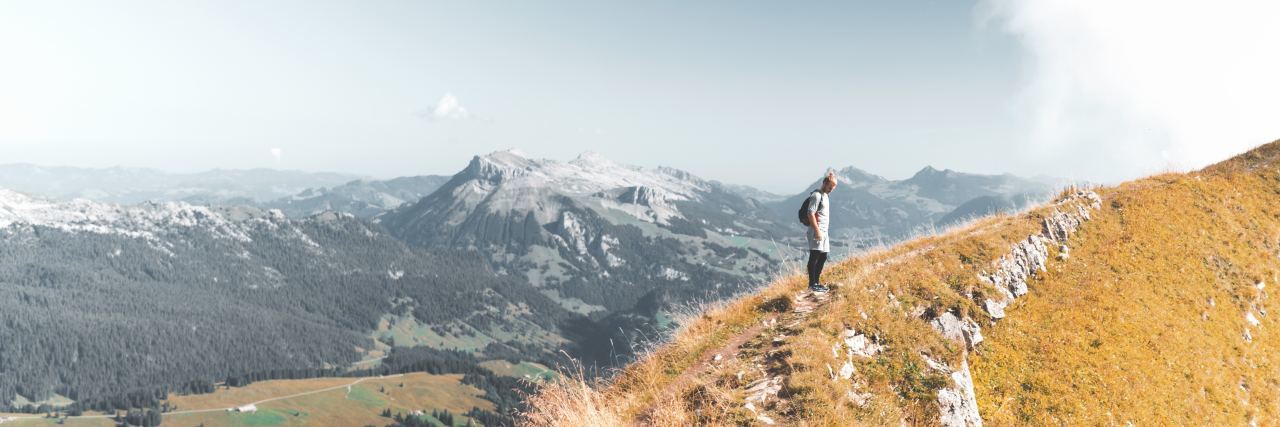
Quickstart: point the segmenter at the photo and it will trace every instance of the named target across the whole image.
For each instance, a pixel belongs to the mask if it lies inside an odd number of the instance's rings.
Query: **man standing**
[[[830,250],[830,239],[828,235],[830,220],[829,215],[830,211],[829,194],[836,188],[837,182],[834,171],[829,171],[823,180],[820,188],[811,193],[807,202],[808,210],[808,223],[809,227],[807,235],[809,250],[808,270],[809,284],[809,289],[814,292],[827,292],[830,288],[820,283],[820,277]]]

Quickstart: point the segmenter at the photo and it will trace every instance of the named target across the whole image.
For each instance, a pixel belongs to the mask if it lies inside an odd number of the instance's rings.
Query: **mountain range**
[[[678,169],[630,167],[588,152],[568,162],[532,158],[515,150],[477,156],[452,177],[422,176],[370,181],[341,175],[264,171],[218,171],[178,176],[148,170],[48,168],[21,165],[0,168],[0,183],[22,191],[0,190],[0,321],[11,326],[0,332],[0,380],[0,401],[22,410],[24,402],[76,401],[80,408],[132,408],[165,390],[196,392],[216,383],[240,383],[245,378],[301,377],[349,372],[359,364],[389,355],[399,359],[455,357],[405,352],[415,349],[458,350],[482,359],[557,363],[559,349],[598,367],[623,363],[670,324],[672,312],[693,302],[719,300],[751,290],[795,263],[805,252],[794,210],[805,193],[787,197],[701,178]],[[972,215],[1017,209],[1054,191],[1051,183],[1008,176],[973,175],[927,168],[906,181],[890,181],[849,167],[839,172],[842,184],[832,196],[835,233],[848,253]]]
[[[372,180],[362,179],[350,181],[337,186],[309,188],[293,195],[261,203],[262,207],[279,209],[290,217],[304,217],[328,211],[349,213],[362,218],[370,218],[405,204],[415,202],[432,193],[450,179],[446,176],[426,175],[422,176],[401,177],[385,180]]]
[[[964,220],[1001,212],[1012,212],[1036,202],[1046,200],[1053,192],[1070,184],[1064,180],[1048,178],[1024,178],[1011,175],[979,175],[926,167],[906,180],[889,180],[853,167],[836,170],[839,184],[830,196],[832,206],[831,233],[834,238],[856,248],[863,248],[892,243],[917,234],[927,234],[938,227],[945,227]],[[807,196],[808,192],[792,196],[774,205],[779,215],[794,216],[795,210]],[[820,179],[809,187],[814,190],[820,186]]]

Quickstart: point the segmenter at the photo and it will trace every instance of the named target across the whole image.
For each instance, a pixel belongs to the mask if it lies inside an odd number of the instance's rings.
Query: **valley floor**
[[[394,420],[379,415],[384,410],[408,415],[421,410],[428,419],[433,410],[449,410],[459,422],[466,422],[462,415],[474,407],[493,411],[493,404],[483,399],[483,391],[461,383],[462,375],[435,375],[413,373],[380,377],[350,378],[323,378],[300,380],[277,380],[257,382],[244,387],[222,389],[210,394],[181,396],[173,395],[168,401],[176,409],[163,415],[163,426],[223,426],[386,425]],[[10,414],[1,416],[16,417],[2,424],[17,426],[58,425],[58,421],[38,415]],[[111,415],[95,415],[66,418],[65,425],[84,426],[115,426]],[[254,404],[256,411],[249,413],[234,412],[228,409]]]

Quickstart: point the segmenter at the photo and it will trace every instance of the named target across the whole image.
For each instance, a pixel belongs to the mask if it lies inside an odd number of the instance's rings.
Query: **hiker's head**
[[[825,193],[830,193],[836,188],[837,184],[837,179],[834,171],[829,171],[825,176],[822,182],[821,191]]]

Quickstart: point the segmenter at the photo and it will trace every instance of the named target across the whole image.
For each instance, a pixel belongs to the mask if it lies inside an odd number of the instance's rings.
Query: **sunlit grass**
[[[1280,423],[1280,369],[1274,361],[1280,342],[1273,337],[1275,305],[1266,298],[1266,286],[1280,283],[1280,150],[1279,141],[1196,173],[1159,175],[1096,191],[1103,196],[1103,205],[1070,241],[1071,256],[1057,261],[1057,247],[1050,248],[1049,270],[1029,282],[1030,293],[1007,308],[1007,317],[995,324],[975,302],[996,291],[977,278],[1016,243],[1039,231],[1053,204],[1012,215],[997,215],[852,258],[832,266],[823,279],[839,285],[827,307],[811,316],[780,350],[788,354],[785,413],[795,422],[813,425],[866,425],[933,424],[938,421],[936,392],[950,380],[921,365],[922,355],[957,368],[965,357],[964,345],[944,339],[921,318],[924,313],[954,312],[982,324],[987,339],[968,357],[982,416],[992,425],[1059,424],[1154,424],[1243,425],[1255,420],[1262,425]],[[661,425],[744,423],[733,373],[742,369],[731,362],[703,373],[672,391],[670,386],[704,354],[773,314],[759,309],[766,302],[802,291],[804,280],[796,275],[779,279],[757,293],[716,306],[687,319],[673,337],[609,381],[582,388],[580,394],[557,393],[553,408],[566,413],[584,395],[619,422]],[[831,380],[832,345],[846,328],[876,337],[887,348],[875,357],[855,360],[854,385],[874,396],[863,406],[850,400],[850,382]],[[1260,324],[1249,325],[1250,312]]]

